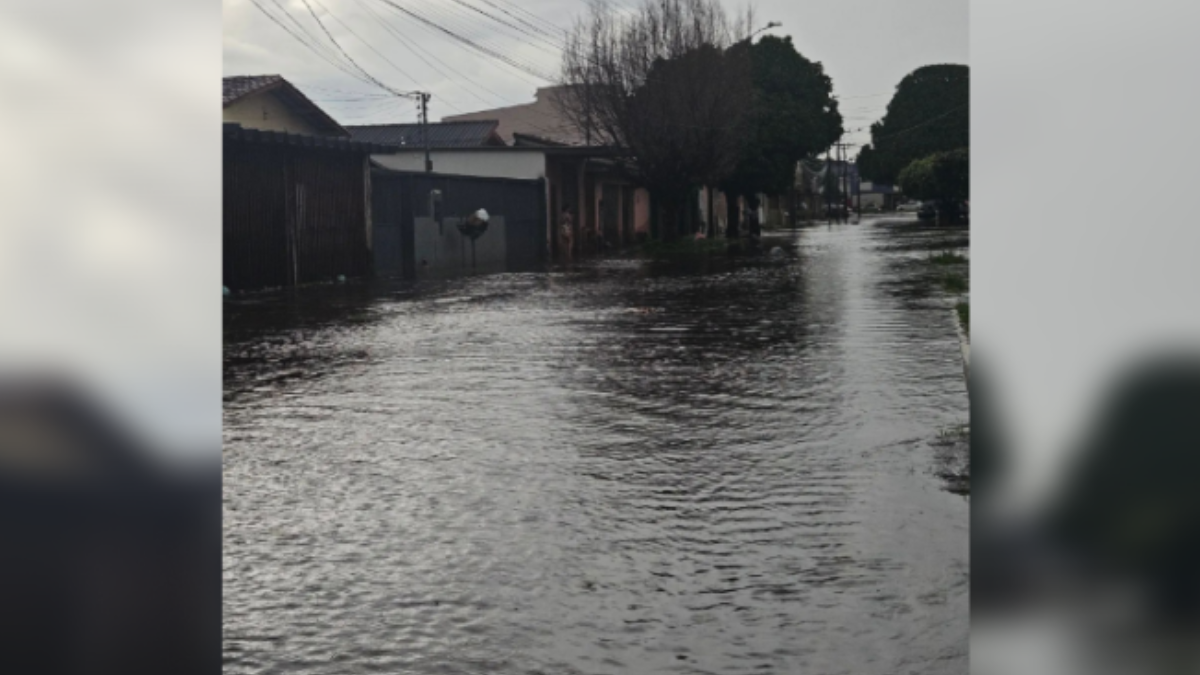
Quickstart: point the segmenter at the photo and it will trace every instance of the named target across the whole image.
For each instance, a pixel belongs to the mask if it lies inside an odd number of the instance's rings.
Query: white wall
[[[861,206],[865,208],[872,206],[883,208],[885,201],[885,195],[878,193],[867,193],[858,195],[858,199],[861,199]]]
[[[534,149],[513,151],[475,151],[465,150],[445,151],[431,150],[433,172],[445,174],[502,178],[535,179],[545,177],[546,163],[544,152]],[[373,154],[371,158],[389,170],[424,172],[424,150],[416,150],[389,154]]]
[[[223,110],[223,121],[241,124],[245,128],[303,134],[318,134],[317,130],[310,124],[298,116],[272,93],[268,91],[250,95],[235,102]]]

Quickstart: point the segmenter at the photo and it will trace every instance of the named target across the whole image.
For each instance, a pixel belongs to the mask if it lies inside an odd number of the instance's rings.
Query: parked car
[[[938,211],[934,202],[926,202],[922,204],[917,212],[917,218],[924,220],[931,220],[937,217]]]
[[[896,210],[899,212],[917,212],[922,208],[922,203],[914,200],[903,203],[898,206]]]

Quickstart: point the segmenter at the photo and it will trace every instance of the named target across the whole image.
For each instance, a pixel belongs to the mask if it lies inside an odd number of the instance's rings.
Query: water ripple
[[[231,303],[226,312],[225,511],[225,670],[230,673],[772,673],[961,673],[967,666],[967,503],[940,488],[936,431],[966,420],[966,401],[951,311],[916,289],[915,252],[961,244],[961,234],[863,225],[803,230],[782,240],[796,251],[785,265],[750,258],[666,263],[612,259],[552,273],[523,273],[405,285],[328,289]]]

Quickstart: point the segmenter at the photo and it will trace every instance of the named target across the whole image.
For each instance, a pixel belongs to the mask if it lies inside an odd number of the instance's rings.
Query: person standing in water
[[[571,260],[573,247],[573,223],[574,221],[571,206],[565,205],[560,216],[559,229],[559,236],[560,252],[564,260]]]

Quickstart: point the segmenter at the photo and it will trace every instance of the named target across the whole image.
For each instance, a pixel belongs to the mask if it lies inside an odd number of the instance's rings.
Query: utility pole
[[[843,172],[845,176],[846,186],[846,218],[848,223],[852,202],[853,187],[852,180],[852,176],[849,164],[849,148],[848,144],[842,144],[843,164]]]
[[[848,160],[849,154],[849,144],[840,142],[836,144],[838,152],[839,170],[839,184],[841,195],[841,201],[839,204],[839,216],[844,208],[846,210],[845,221],[848,223],[851,200],[854,193],[853,177],[850,169]],[[861,215],[861,204],[859,204],[859,215]]]
[[[822,201],[826,207],[827,219],[832,225],[833,213],[831,207],[828,187],[833,176],[832,149],[828,149],[826,155],[825,175],[822,180],[821,191]]]
[[[846,183],[845,167],[843,159],[843,154],[844,145],[840,142],[836,144],[837,153],[838,195],[837,214],[839,223],[845,222],[843,218],[843,211],[845,207]]]
[[[433,167],[430,154],[430,145],[428,125],[428,103],[430,98],[430,94],[425,92],[416,92],[420,99],[421,111],[420,111],[423,142],[425,153],[425,172],[429,173],[432,172]]]
[[[861,177],[856,163],[855,172],[856,185],[855,187],[856,209],[860,223],[861,221],[862,210],[861,203]]]
[[[844,222],[842,215],[845,202],[845,168],[842,160],[843,154],[843,147],[840,141],[837,145],[838,191],[838,217],[839,223]]]

